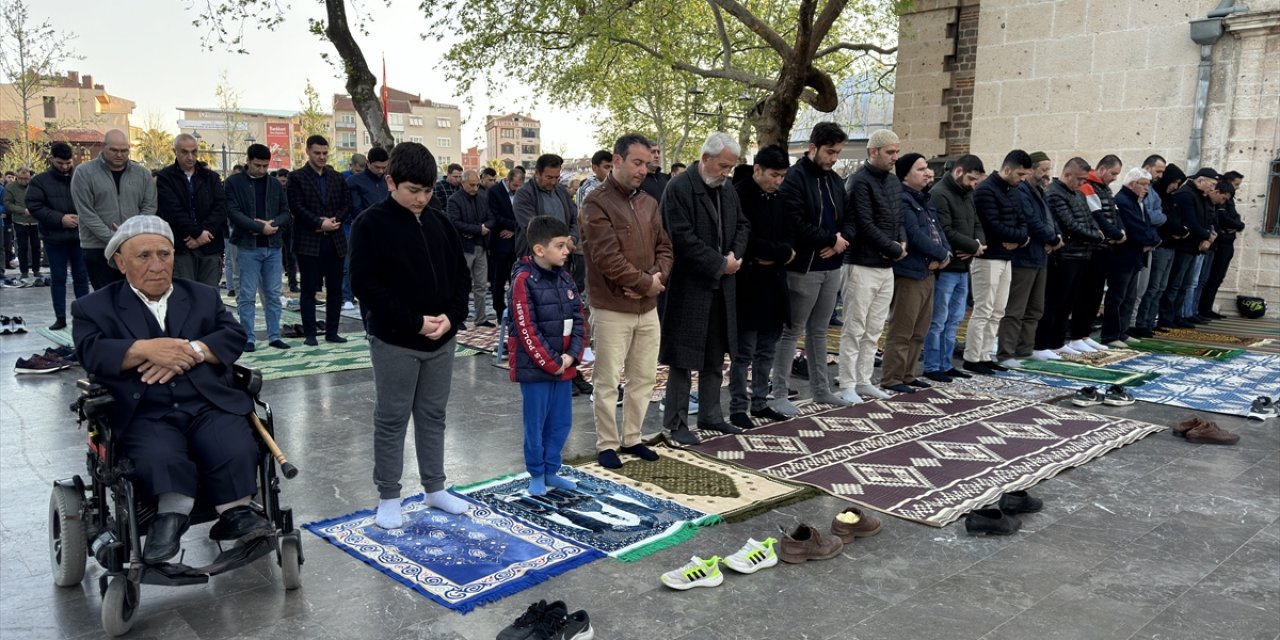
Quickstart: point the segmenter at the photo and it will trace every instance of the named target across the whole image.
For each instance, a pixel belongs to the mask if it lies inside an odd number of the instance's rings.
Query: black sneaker
[[[954,379],[945,372],[924,372],[924,377],[939,383],[948,383],[953,382]]]
[[[954,379],[969,379],[973,377],[973,376],[959,369],[953,367],[944,373]]]
[[[964,370],[982,375],[994,375],[994,370],[988,365],[991,363],[979,362],[973,362],[965,361],[963,365]]]
[[[1011,515],[1022,513],[1033,513],[1041,511],[1043,507],[1043,500],[1030,496],[1027,491],[1015,491],[1003,494],[999,501],[998,506],[1000,510],[1006,514]]]
[[[932,385],[919,379],[915,379],[907,383],[907,384],[913,387],[924,389],[932,388]]]
[[[988,508],[971,511],[965,518],[965,530],[971,535],[985,533],[995,535],[1010,535],[1020,530],[1021,522],[1016,518],[1009,515],[997,508]]]
[[[793,361],[791,369],[792,375],[804,378],[809,378],[809,368],[807,358],[803,356],[793,359]]]
[[[18,334],[28,333],[23,318],[19,316],[10,317],[10,324],[13,333]]]
[[[789,417],[777,411],[771,407],[766,406],[762,409],[757,410],[753,410],[749,413],[754,417],[767,419],[776,422],[788,420]]]
[[[730,413],[729,422],[733,425],[744,430],[753,428],[754,426],[749,416],[745,413]]]
[[[1005,372],[1009,371],[1009,368],[995,362],[983,362],[989,369],[995,372]]]
[[[1125,390],[1122,386],[1113,384],[1108,388],[1103,397],[1103,401],[1106,405],[1115,406],[1126,406],[1134,404],[1135,400],[1133,396]]]
[[[594,631],[591,626],[589,616],[585,610],[580,610],[564,617],[558,633],[550,636],[551,640],[589,640],[594,638]]]
[[[594,390],[593,385],[587,382],[580,370],[572,381],[574,389],[577,393],[573,395],[590,395]]]
[[[1280,409],[1269,397],[1258,397],[1252,403],[1247,414],[1248,419],[1260,421],[1275,417],[1280,414]]]
[[[1073,405],[1084,407],[1095,406],[1104,402],[1104,397],[1094,386],[1087,386],[1078,390],[1072,398]]]
[[[66,328],[67,324],[65,318],[57,318],[53,324],[48,327],[49,330],[54,331],[58,331]]]
[[[565,616],[567,609],[564,602],[558,601],[548,604],[544,599],[529,606],[524,613],[509,625],[498,633],[497,640],[528,640],[534,636],[535,629],[544,618],[552,611],[558,611],[561,619]]]

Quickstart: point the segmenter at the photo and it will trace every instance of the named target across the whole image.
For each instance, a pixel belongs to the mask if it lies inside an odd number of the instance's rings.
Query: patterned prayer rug
[[[658,365],[656,372],[656,382],[650,397],[650,402],[658,402],[665,398],[667,382],[669,375],[669,368],[665,365]],[[579,370],[587,382],[593,382],[594,361],[581,364]],[[724,375],[721,388],[728,386],[728,379],[729,361],[727,357],[723,366]],[[695,393],[697,389],[698,372],[694,370],[691,377],[691,388]],[[625,377],[620,381],[625,385]],[[507,368],[504,362],[500,367]]]
[[[1131,348],[1145,352],[1152,352],[1203,358],[1222,361],[1231,359],[1243,353],[1244,350],[1193,344],[1152,338],[1154,339],[1140,339],[1136,342],[1131,344]]]
[[[460,516],[425,507],[421,493],[403,501],[406,525],[403,529],[385,530],[373,524],[375,510],[371,509],[302,526],[354,557],[443,606],[463,613],[521,591],[578,566],[603,557],[600,552],[578,545],[477,504]]]
[[[560,474],[577,482],[579,487],[573,491],[553,490],[541,498],[527,494],[528,473],[521,473],[455,489],[498,512],[583,545],[596,549],[624,562],[634,561],[694,537],[700,527],[720,522],[720,516],[696,510],[625,485],[563,466]]]
[[[1251,353],[1245,353],[1225,362],[1193,357],[1156,353],[1150,353],[1113,366],[1136,372],[1159,372],[1159,377],[1140,386],[1127,389],[1137,400],[1229,415],[1245,416],[1253,400],[1259,396],[1275,397],[1280,395],[1280,355]],[[1038,377],[1035,382],[1067,389],[1080,387],[1079,383],[1047,377]]]
[[[902,518],[941,527],[971,510],[995,502],[1002,493],[1028,487],[1166,427],[1011,398],[983,398],[939,388],[883,400],[704,441],[693,450],[785,479],[814,485],[839,497]]]
[[[336,344],[322,341],[319,346],[311,347],[294,341],[293,348],[286,350],[272,348],[260,342],[256,351],[242,354],[237,363],[247,367],[261,369],[264,381],[367,368],[372,367],[367,342],[352,337],[346,343]]]
[[[1028,360],[1023,362],[1023,368],[1017,372],[1033,375],[1053,376],[1098,384],[1140,385],[1160,376],[1158,372],[1144,373],[1115,369],[1108,369],[1066,361],[1042,361]]]
[[[499,327],[483,327],[468,325],[467,329],[456,333],[458,343],[490,354],[495,353],[499,339]]]
[[[1098,367],[1102,367],[1139,356],[1143,352],[1132,349],[1109,348],[1105,350],[1074,355],[1061,355],[1066,361]]]
[[[1230,317],[1220,320],[1213,321],[1209,326],[1218,332],[1245,337],[1252,336],[1270,338],[1280,338],[1280,319],[1273,314],[1262,318],[1252,319],[1241,317]]]
[[[1174,328],[1156,335],[1160,338],[1166,340],[1173,340],[1183,342],[1216,344],[1247,348],[1263,342],[1264,338],[1254,337],[1242,337],[1228,334],[1209,331],[1202,331],[1197,329]]]
[[[625,462],[620,469],[606,469],[594,461],[575,467],[580,470],[686,506],[701,512],[717,514],[729,522],[741,521],[774,508],[814,497],[818,492],[811,487],[784,482],[680,449],[658,446],[652,449],[661,456],[657,462],[646,462],[624,454]]]
[[[827,330],[826,345],[828,354],[838,355],[842,330],[842,326],[828,326]],[[804,349],[805,341],[805,336],[801,335],[797,343],[797,349]]]
[[[967,379],[959,378],[950,383],[935,384],[935,388],[945,389],[952,392],[985,397],[997,397],[1018,399],[1034,402],[1049,402],[1073,395],[1058,389],[1030,382],[1026,380],[1001,376],[975,376]]]

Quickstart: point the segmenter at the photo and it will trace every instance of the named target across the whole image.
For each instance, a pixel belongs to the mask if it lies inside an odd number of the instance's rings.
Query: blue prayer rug
[[[630,562],[694,537],[700,527],[721,522],[720,516],[698,511],[671,501],[568,467],[562,467],[559,474],[578,483],[577,490],[553,490],[542,496],[530,496],[527,491],[529,478],[527,473],[503,477],[457,489],[461,493],[499,512],[603,552],[618,560]]]
[[[475,503],[465,514],[455,515],[427,507],[420,494],[404,500],[405,528],[387,531],[374,524],[375,510],[369,509],[336,518],[305,524],[305,528],[356,558],[440,604],[463,613],[521,591],[571,569],[603,557],[602,552],[579,545]]]

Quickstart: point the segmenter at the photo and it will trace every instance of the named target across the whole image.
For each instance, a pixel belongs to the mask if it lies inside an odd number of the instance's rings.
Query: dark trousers
[[[300,310],[303,323],[304,335],[309,338],[316,336],[316,294],[320,287],[322,280],[326,293],[326,335],[337,336],[342,304],[343,257],[339,256],[332,242],[326,239],[320,245],[320,252],[318,256],[297,255],[297,259],[301,277],[301,289]]]
[[[182,251],[175,253],[174,262],[173,276],[202,283],[217,289],[222,276],[223,268],[222,256],[218,254],[204,254],[198,251]],[[229,281],[228,286],[232,286]]]
[[[508,252],[504,254],[490,254],[491,261],[490,268],[490,277],[491,283],[490,290],[496,318],[500,321],[506,308],[506,288],[509,282],[516,257],[514,252]]]
[[[15,260],[16,256],[14,250],[14,225],[11,217],[5,214],[4,219],[3,234],[4,254],[5,266],[7,269],[7,263]]]
[[[256,493],[256,473],[259,451],[246,417],[210,407],[194,416],[178,411],[158,415],[136,416],[118,438],[125,455],[131,459],[135,468],[133,476],[142,486],[145,495],[155,495],[170,492],[197,498],[197,490],[215,505],[228,503]]]
[[[1103,300],[1104,289],[1110,269],[1110,251],[1094,251],[1086,265],[1084,273],[1077,285],[1079,289],[1072,308],[1069,329],[1069,338],[1074,341],[1091,336],[1093,323],[1096,319]]]
[[[730,401],[730,413],[745,413],[749,410],[763,410],[767,405],[771,372],[777,344],[782,332],[781,326],[775,329],[763,330],[750,329],[739,326],[737,334],[738,338],[737,354],[732,358],[729,375]],[[748,385],[748,369],[750,369],[750,384]]]
[[[103,248],[94,247],[82,249],[85,266],[88,272],[90,282],[94,290],[100,289],[118,280],[124,280],[124,274],[106,261]]]
[[[920,280],[900,276],[896,276],[882,364],[882,386],[910,383],[916,379],[915,370],[924,348],[924,341],[931,325],[934,293],[934,276],[931,271],[925,278]]]
[[[1101,342],[1105,344],[1112,341],[1124,340],[1130,327],[1130,323],[1137,300],[1137,287],[1139,270],[1113,270],[1108,276],[1101,337]]]
[[[66,315],[66,286],[68,266],[70,269],[74,284],[74,292],[77,299],[89,293],[89,277],[79,242],[65,243],[45,243],[45,249],[49,257],[50,269],[50,289],[56,320],[65,321]]]
[[[15,224],[16,249],[21,276],[25,277],[30,273],[34,275],[39,275],[41,266],[41,245],[37,225]]]
[[[1047,272],[1046,292],[1053,292],[1045,296],[1045,312],[1037,328],[1035,336],[1035,350],[1056,350],[1063,346],[1068,318],[1072,310],[1074,297],[1079,293],[1077,289],[1089,264],[1089,260],[1051,259]]]
[[[1181,317],[1181,306],[1187,295],[1194,276],[1193,272],[1198,254],[1193,252],[1177,251],[1174,257],[1166,290],[1160,301],[1159,314],[1160,324],[1167,325],[1171,324]]]
[[[724,421],[720,396],[724,377],[723,364],[725,354],[730,352],[728,341],[725,302],[722,292],[717,291],[707,320],[708,326],[703,366],[699,371],[698,389],[699,393],[698,425],[719,424]],[[688,422],[688,404],[692,381],[691,369],[670,366],[663,418],[664,428],[673,431],[686,426]]]
[[[298,286],[298,267],[295,253],[292,248],[292,230],[286,230],[283,237],[282,256],[283,269],[290,287],[292,289]]]
[[[1213,261],[1208,278],[1203,287],[1198,303],[1198,309],[1202,316],[1208,312],[1212,312],[1214,302],[1234,255],[1234,242],[1220,242],[1213,253]]]
[[[1048,277],[1046,268],[1019,267],[1015,266],[1012,274],[1009,297],[1006,307],[1005,315],[1000,322],[997,360],[1030,357],[1036,341],[1037,330],[1045,310],[1045,291]]]
[[[572,381],[558,381],[520,383],[524,432],[524,443],[523,450],[526,469],[531,476],[554,474],[560,469],[562,461],[562,451],[572,426]]]

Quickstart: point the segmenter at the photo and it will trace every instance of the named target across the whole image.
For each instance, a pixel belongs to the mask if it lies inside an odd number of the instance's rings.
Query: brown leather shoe
[[[779,555],[784,562],[791,563],[802,563],[809,560],[819,560],[828,559],[840,554],[844,545],[840,538],[823,534],[809,525],[800,523],[793,532],[784,536],[781,542],[781,551]]]
[[[1186,437],[1186,433],[1192,429],[1202,426],[1209,423],[1198,416],[1194,416],[1181,422],[1174,426],[1172,432],[1175,437]]]
[[[880,532],[882,525],[880,520],[875,516],[865,512],[857,507],[848,507],[835,517],[831,526],[831,533],[841,539],[844,544],[850,544],[857,538],[874,536]],[[846,519],[854,518],[856,522],[850,523],[842,521],[842,516]]]
[[[1224,430],[1220,428],[1213,422],[1206,422],[1203,424],[1191,429],[1186,432],[1185,436],[1188,442],[1199,444],[1234,445],[1239,441],[1239,435]]]

